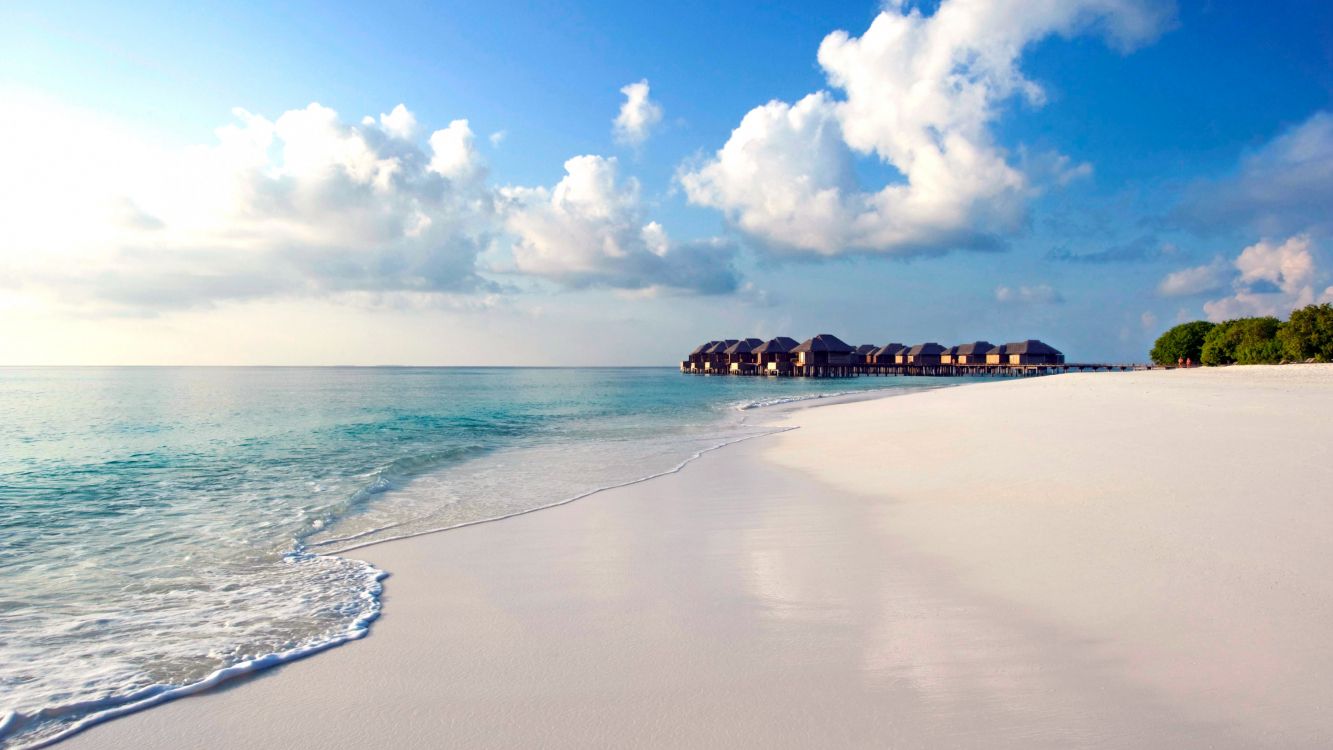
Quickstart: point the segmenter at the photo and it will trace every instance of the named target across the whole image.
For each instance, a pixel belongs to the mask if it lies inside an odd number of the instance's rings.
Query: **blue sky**
[[[9,165],[0,201],[0,363],[668,364],[703,338],[836,333],[858,342],[1044,338],[1079,360],[1141,360],[1155,335],[1179,319],[1276,313],[1333,295],[1333,7],[1316,1],[1273,4],[1075,0],[1065,3],[932,3],[597,4],[549,3],[321,4],[9,3],[0,9],[0,93],[9,103],[0,152]],[[629,85],[646,80],[648,95],[632,133],[613,129]],[[391,114],[402,103],[412,122]]]

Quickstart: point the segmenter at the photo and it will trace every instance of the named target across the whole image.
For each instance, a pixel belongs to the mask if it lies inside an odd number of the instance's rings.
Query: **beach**
[[[1333,508],[1333,365],[1065,375],[979,384],[791,411],[775,427],[786,430],[711,451],[673,473],[516,518],[370,546],[350,554],[391,573],[370,637],[217,689],[95,726],[61,744],[69,748],[452,747],[1324,747],[1333,742],[1333,652],[1325,643],[1333,623]]]

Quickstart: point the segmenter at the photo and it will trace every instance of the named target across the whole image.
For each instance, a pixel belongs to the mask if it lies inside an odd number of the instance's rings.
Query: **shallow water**
[[[346,550],[365,543],[518,513],[669,470],[722,443],[765,431],[755,407],[850,391],[944,385],[944,379],[880,378],[827,381],[692,377],[661,369],[314,368],[0,368],[0,746],[23,747],[56,738],[84,724],[360,636],[379,612],[379,573]]]

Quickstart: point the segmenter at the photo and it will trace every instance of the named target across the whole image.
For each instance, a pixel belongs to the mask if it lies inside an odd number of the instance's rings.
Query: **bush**
[[[1215,325],[1206,321],[1194,321],[1175,326],[1165,332],[1158,338],[1150,352],[1150,356],[1154,363],[1165,365],[1175,365],[1179,359],[1189,359],[1196,363],[1201,362],[1201,352],[1205,337]]]
[[[1282,328],[1278,335],[1285,357],[1296,362],[1302,362],[1311,358],[1323,362],[1333,362],[1333,304],[1312,305],[1293,311],[1288,322]]]
[[[1282,351],[1276,340],[1282,323],[1275,317],[1255,317],[1226,321],[1211,328],[1204,337],[1200,359],[1203,364],[1213,366],[1240,362],[1245,364],[1276,363],[1282,360]],[[1241,362],[1240,356],[1242,352],[1246,358],[1254,361]]]
[[[1236,363],[1242,365],[1265,364],[1280,364],[1283,360],[1283,348],[1280,342],[1276,338],[1260,341],[1251,341],[1243,343],[1236,348],[1235,357]]]

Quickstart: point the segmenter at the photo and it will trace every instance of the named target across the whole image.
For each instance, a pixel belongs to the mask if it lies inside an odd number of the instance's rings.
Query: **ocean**
[[[677,469],[702,452],[770,431],[765,415],[786,404],[859,390],[937,387],[951,382],[941,378],[778,379],[684,376],[673,369],[353,368],[0,368],[0,748],[24,748],[48,744],[85,726],[363,636],[379,613],[382,572],[357,559],[356,549],[369,543],[527,512]]]

